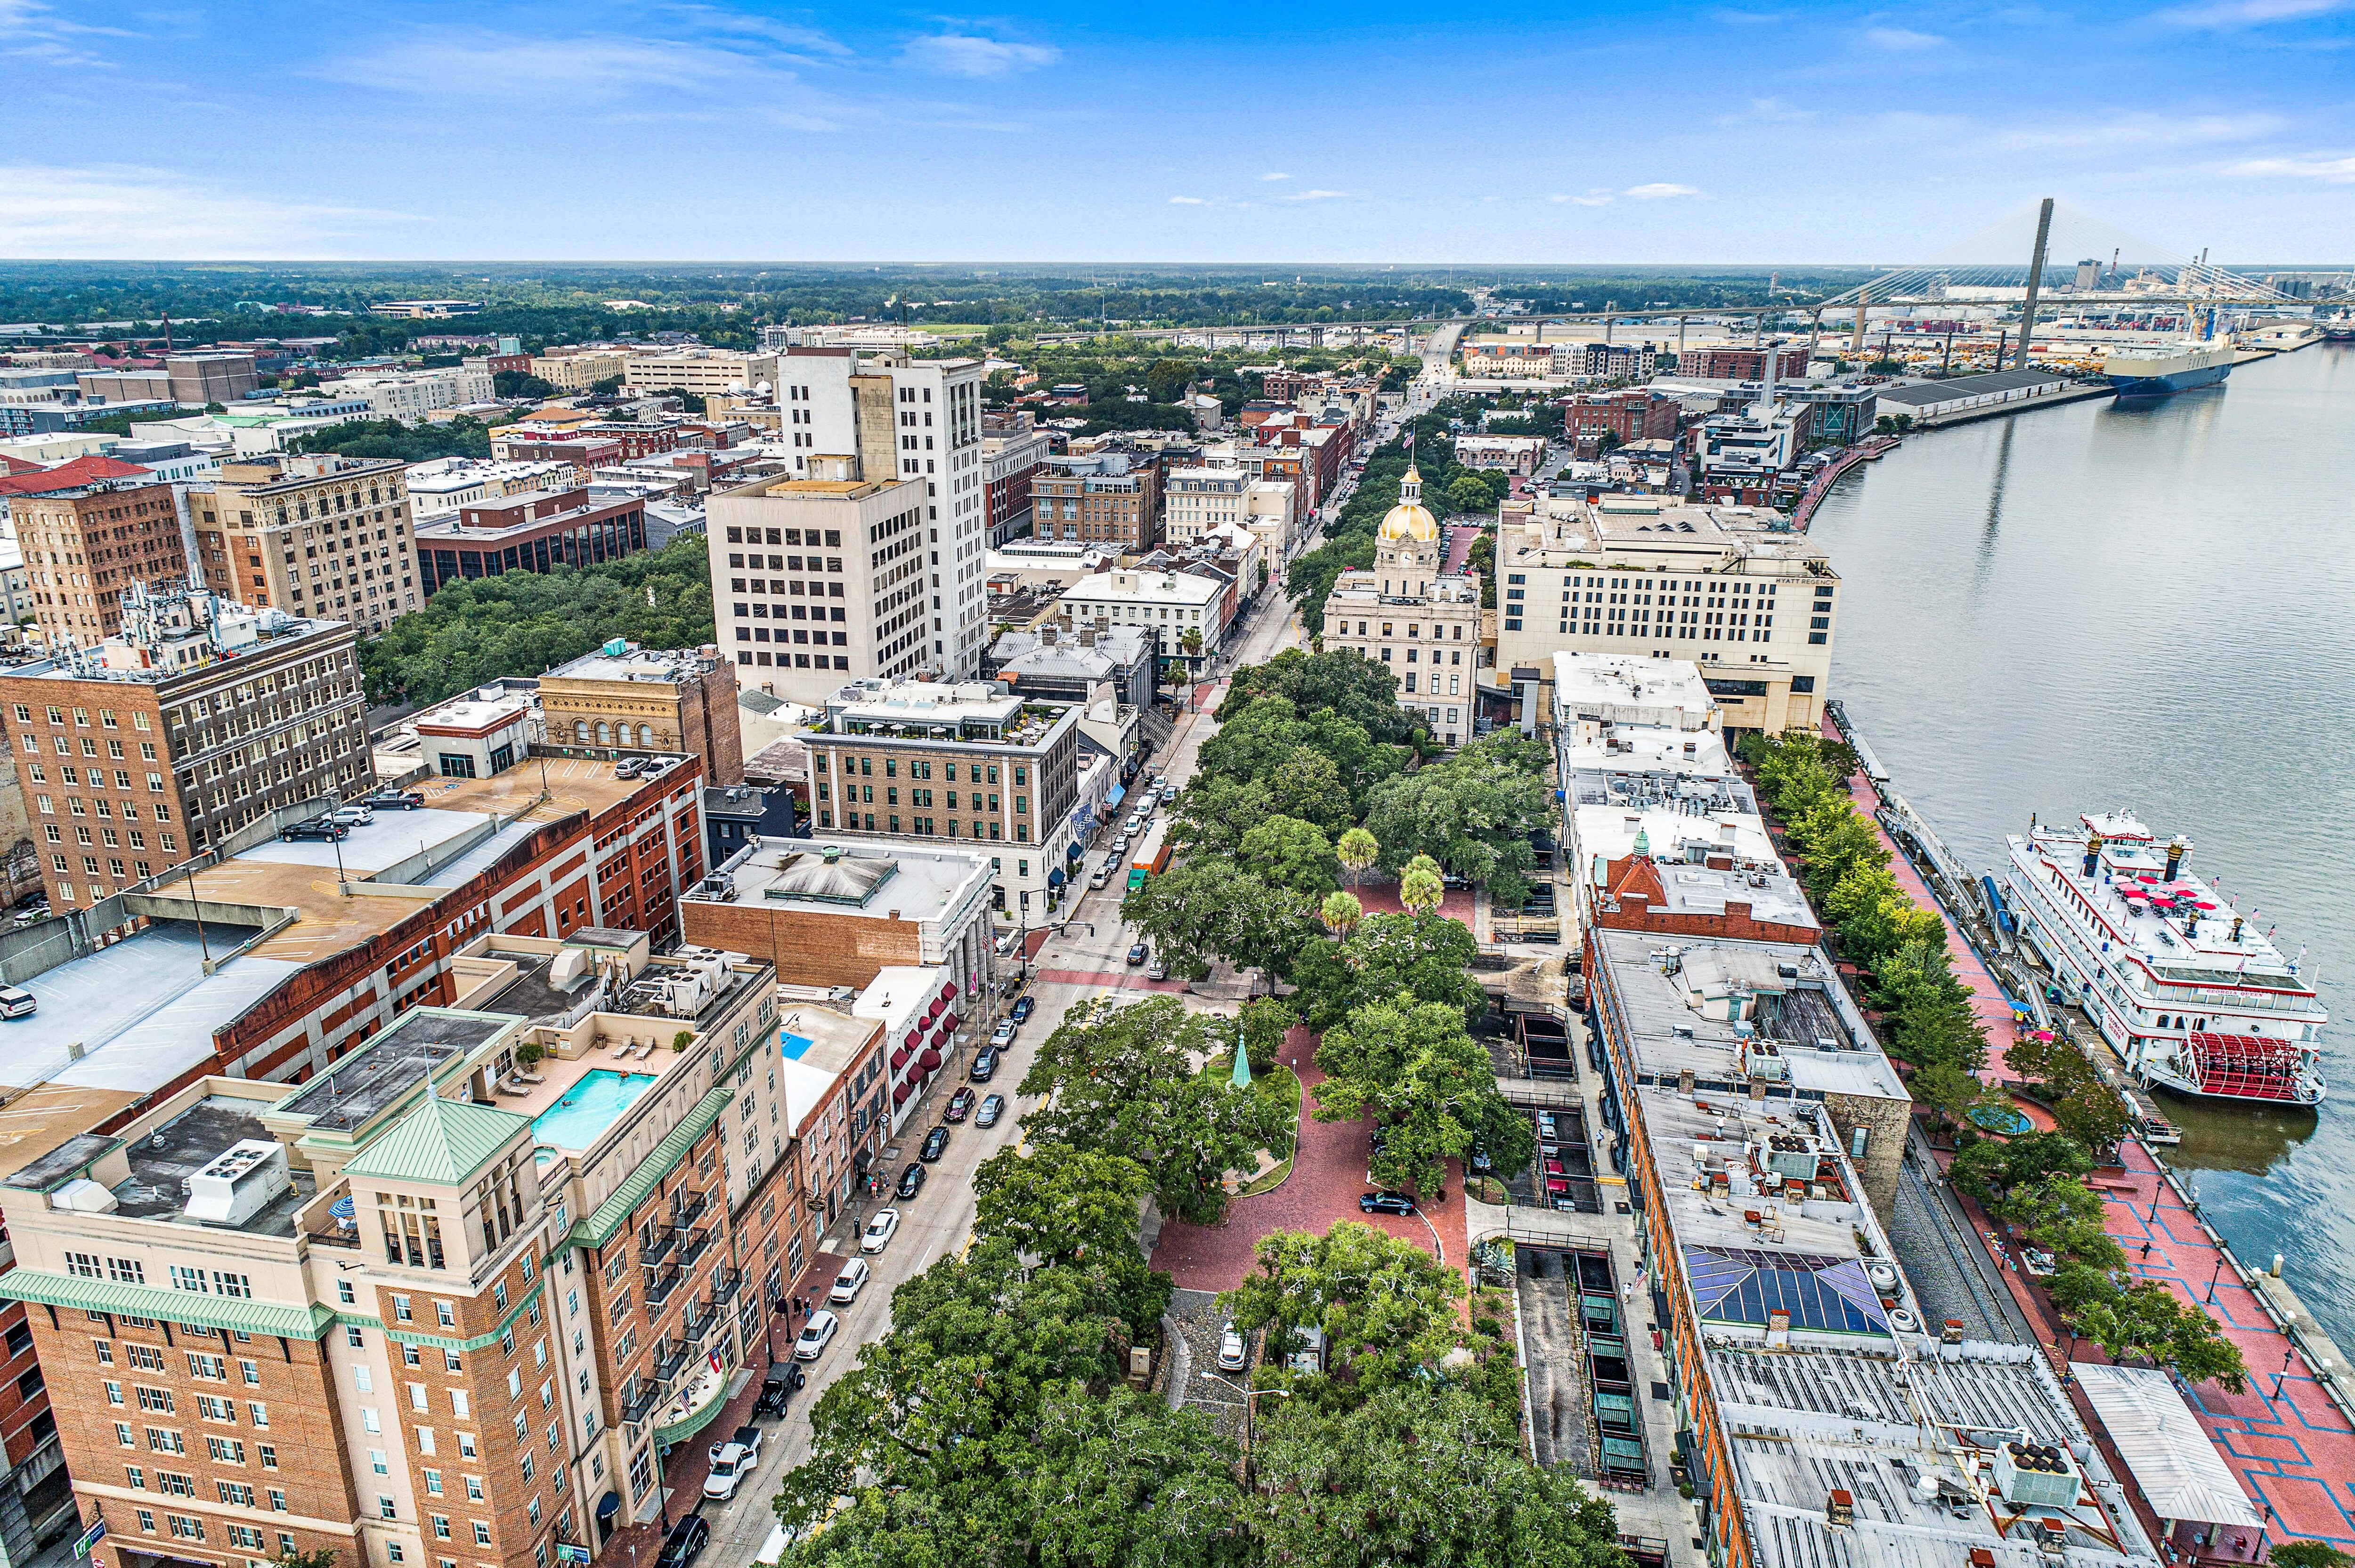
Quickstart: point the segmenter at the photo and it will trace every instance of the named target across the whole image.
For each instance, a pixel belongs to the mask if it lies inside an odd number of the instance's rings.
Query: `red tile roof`
[[[51,468],[25,471],[11,465],[11,475],[0,479],[0,495],[37,495],[76,489],[101,480],[154,477],[151,470],[109,458],[96,455],[80,457]]]

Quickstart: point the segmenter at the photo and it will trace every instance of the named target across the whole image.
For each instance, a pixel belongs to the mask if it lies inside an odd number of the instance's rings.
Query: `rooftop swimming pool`
[[[585,1074],[558,1103],[533,1118],[536,1141],[569,1150],[583,1150],[592,1143],[618,1117],[658,1080],[651,1074],[624,1074],[602,1067]]]

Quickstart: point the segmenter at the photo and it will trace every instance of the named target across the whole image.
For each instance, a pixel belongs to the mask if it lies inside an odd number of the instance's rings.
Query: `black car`
[[[324,818],[315,818],[283,828],[280,835],[282,842],[291,842],[300,841],[337,842],[348,836],[348,829]]]
[[[656,1568],[686,1568],[692,1563],[708,1543],[710,1532],[708,1522],[698,1514],[687,1514],[675,1524],[664,1542],[657,1559]]]
[[[1017,1024],[1026,1022],[1032,1013],[1035,1008],[1034,999],[1027,995],[1019,998],[1013,1003],[1009,1015]]]
[[[411,810],[424,808],[426,797],[421,792],[407,790],[389,789],[369,794],[357,803],[372,810]]]
[[[944,1126],[935,1126],[927,1135],[918,1155],[920,1162],[925,1164],[938,1161],[943,1155],[950,1139],[950,1129]],[[911,1166],[911,1171],[920,1170],[919,1166]]]
[[[1137,967],[1146,964],[1150,956],[1149,946],[1141,942],[1132,946],[1127,951],[1126,963],[1129,967]]]
[[[985,1045],[976,1052],[969,1074],[972,1082],[984,1083],[990,1081],[999,1062],[999,1053],[996,1048]]]
[[[911,1199],[915,1196],[924,1182],[927,1173],[922,1163],[911,1162],[903,1171],[897,1187],[897,1195],[902,1199]]]
[[[1416,1213],[1416,1205],[1413,1198],[1406,1194],[1391,1191],[1363,1193],[1359,1201],[1361,1212],[1370,1213],[1383,1213],[1402,1216]]]
[[[943,1112],[944,1120],[951,1123],[961,1123],[966,1118],[977,1098],[974,1091],[968,1086],[961,1086],[953,1095]]]
[[[794,1394],[806,1386],[806,1375],[799,1365],[792,1362],[772,1363],[764,1376],[761,1394],[753,1414],[756,1417],[777,1418],[786,1414]]]

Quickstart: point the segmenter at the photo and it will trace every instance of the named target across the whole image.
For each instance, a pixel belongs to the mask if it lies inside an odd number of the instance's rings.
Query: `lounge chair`
[[[609,1053],[609,1058],[619,1061],[625,1059],[633,1054],[637,1044],[634,1037],[616,1044]]]

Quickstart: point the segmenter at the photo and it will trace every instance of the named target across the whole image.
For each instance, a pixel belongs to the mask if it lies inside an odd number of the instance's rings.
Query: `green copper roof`
[[[0,1275],[0,1298],[60,1308],[139,1317],[303,1340],[314,1340],[335,1318],[328,1309],[197,1293],[17,1268]]]
[[[517,1133],[530,1128],[529,1118],[511,1111],[431,1096],[364,1150],[345,1168],[347,1176],[457,1185],[485,1165]]]
[[[733,1097],[733,1089],[719,1086],[707,1093],[642,1164],[589,1216],[576,1223],[569,1238],[574,1245],[600,1247],[626,1224],[629,1214],[653,1192],[716,1120]]]

